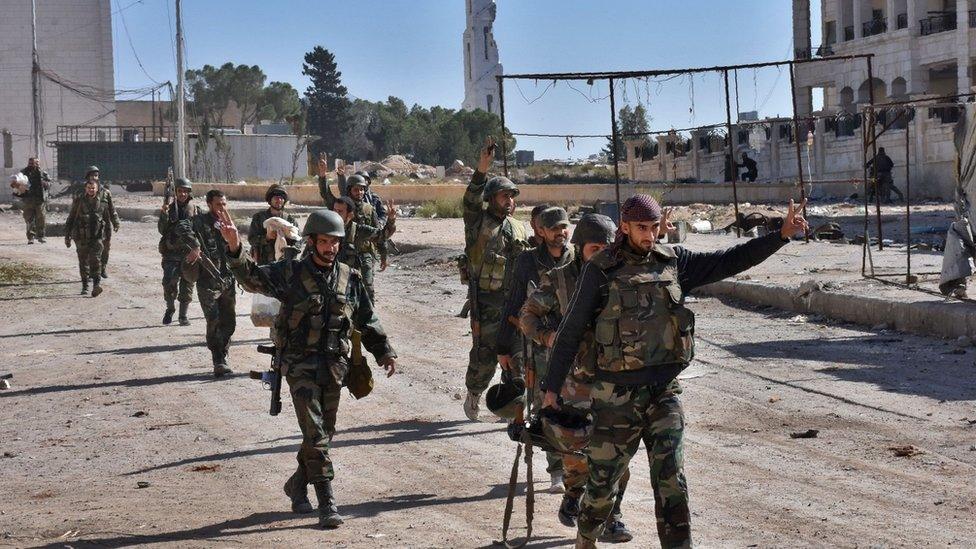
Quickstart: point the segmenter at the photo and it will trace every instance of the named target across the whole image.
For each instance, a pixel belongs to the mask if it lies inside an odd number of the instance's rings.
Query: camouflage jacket
[[[296,218],[290,214],[284,212],[276,216],[272,214],[270,208],[254,214],[249,227],[248,238],[252,255],[259,264],[267,264],[275,261],[275,239],[268,240],[266,236],[267,232],[264,226],[264,222],[271,217],[279,217],[294,225],[298,226]],[[288,245],[293,245],[296,243],[290,240]]]
[[[573,247],[564,247],[562,255],[558,258],[554,258],[544,243],[521,253],[515,260],[512,275],[512,283],[505,304],[502,316],[505,320],[499,328],[496,344],[499,354],[515,354],[517,350],[512,347],[516,344],[515,335],[519,312],[524,304],[530,289],[537,287],[543,274],[555,268],[572,262],[575,254]]]
[[[353,221],[359,225],[381,229],[385,224],[385,210],[382,218],[373,202],[368,200],[354,200],[356,209]],[[318,181],[320,194],[327,208],[332,209],[337,198],[332,191],[327,178],[319,177]],[[381,237],[369,243],[369,253],[380,256],[385,259],[388,253],[387,237]],[[342,195],[346,197],[345,176],[339,178],[339,188]]]
[[[103,239],[105,230],[111,230],[109,226],[117,229],[120,225],[120,219],[112,204],[110,196],[105,189],[99,189],[93,197],[89,197],[85,194],[74,197],[72,204],[65,226],[65,234],[78,242],[84,242]]]
[[[363,345],[378,360],[396,356],[368,297],[358,272],[337,261],[328,271],[316,265],[310,256],[301,259],[283,260],[260,266],[242,252],[243,246],[230,261],[230,267],[235,277],[245,290],[266,295],[281,301],[282,305],[275,323],[275,331],[282,346],[281,352],[283,375],[316,375],[304,369],[311,363],[317,372],[327,372],[337,384],[342,384],[348,372],[351,347],[350,339],[353,328],[361,332]]]
[[[360,269],[362,264],[362,255],[373,255],[373,245],[382,240],[387,239],[396,232],[395,220],[387,222],[384,228],[380,229],[367,225],[362,225],[354,221],[347,223],[345,227],[346,235],[342,242],[338,257],[339,261],[355,269]]]
[[[47,198],[47,191],[50,185],[51,180],[47,172],[43,171],[38,168],[33,169],[29,167],[26,167],[19,172],[28,177],[29,183],[28,189],[24,194],[16,195],[21,201],[26,203],[37,204],[45,202]]]
[[[158,248],[164,260],[174,261],[183,259],[187,253],[186,249],[178,243],[178,237],[176,229],[177,225],[180,221],[188,220],[200,213],[199,207],[190,203],[179,205],[175,201],[169,205],[167,212],[160,212],[157,224],[157,229],[161,236]]]
[[[486,175],[476,171],[464,194],[463,201],[464,211],[463,215],[465,234],[465,252],[468,263],[468,271],[472,285],[476,288],[479,295],[492,294],[498,296],[497,303],[492,303],[500,309],[504,305],[503,300],[510,287],[515,258],[528,248],[528,240],[524,224],[510,216],[500,218],[488,209],[483,199]]]
[[[212,262],[224,281],[230,281],[234,278],[229,267],[229,261],[226,243],[216,225],[217,219],[208,211],[202,211],[189,219],[178,223],[175,229],[178,237],[187,248],[191,249],[200,248],[201,252]],[[203,282],[211,276],[205,269],[201,269],[199,282]]]

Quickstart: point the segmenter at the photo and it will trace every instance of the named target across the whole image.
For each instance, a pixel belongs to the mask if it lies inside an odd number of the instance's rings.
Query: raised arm
[[[328,172],[326,159],[319,159],[317,165],[318,182],[320,194],[327,208],[332,209],[337,197],[332,192],[327,177]],[[337,173],[339,172],[339,168],[337,168]]]

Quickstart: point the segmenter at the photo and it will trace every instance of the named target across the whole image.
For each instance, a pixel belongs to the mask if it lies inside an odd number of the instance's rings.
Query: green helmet
[[[346,183],[348,188],[350,189],[355,186],[368,187],[368,183],[366,179],[362,176],[357,174],[358,175],[353,175],[348,178]]]
[[[93,165],[86,168],[85,173],[85,178],[87,179],[90,174],[95,173],[100,173],[100,171],[98,167]]]
[[[525,400],[525,386],[523,381],[519,379],[515,379],[491,386],[486,393],[486,405],[489,410],[499,417],[510,420],[514,420],[519,410],[523,408]]]
[[[270,200],[275,196],[282,196],[286,202],[289,198],[288,194],[284,186],[280,184],[276,183],[270,186],[267,190],[265,196],[265,200],[270,203]]]
[[[345,237],[345,227],[342,219],[336,212],[325,209],[320,209],[312,212],[306,222],[302,232],[302,236],[318,235],[326,235],[338,237]]]
[[[572,244],[582,245],[590,243],[610,244],[614,239],[617,228],[613,221],[605,215],[588,213],[582,216],[576,226],[571,239]]]
[[[559,409],[545,408],[539,414],[542,432],[547,440],[557,451],[571,453],[580,451],[588,446],[594,430],[591,415],[571,408],[564,407]]]
[[[519,193],[519,189],[511,180],[506,177],[501,176],[497,176],[490,179],[486,184],[483,195],[483,200],[487,202],[496,194],[503,191],[512,191],[516,197]]]
[[[176,178],[174,185],[176,189],[184,188],[188,190],[192,191],[192,183],[189,179],[185,178]]]

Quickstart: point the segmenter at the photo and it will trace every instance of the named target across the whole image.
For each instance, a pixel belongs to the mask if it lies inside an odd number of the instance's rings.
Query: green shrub
[[[426,202],[417,208],[416,213],[417,217],[434,218],[461,218],[463,215],[463,203],[462,199],[440,199]]]

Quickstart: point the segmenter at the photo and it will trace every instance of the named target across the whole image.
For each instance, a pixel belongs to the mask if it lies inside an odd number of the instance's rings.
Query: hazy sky
[[[309,81],[300,72],[304,53],[319,44],[335,53],[344,82],[352,96],[379,101],[393,94],[412,104],[458,108],[464,98],[462,38],[465,23],[464,0],[317,0],[183,0],[188,68],[232,62],[260,65],[270,80],[287,81],[303,92]],[[506,73],[648,69],[696,67],[786,59],[792,56],[791,2],[787,0],[499,0],[494,33]],[[506,88],[507,124],[514,132],[608,134],[610,125],[606,83],[549,86],[550,82],[508,81]],[[137,88],[156,81],[176,80],[172,32],[174,0],[112,0],[117,88]],[[714,74],[659,82],[630,81],[618,84],[617,105],[644,103],[650,113],[654,130],[722,122],[725,116],[721,77]],[[788,69],[739,72],[739,106],[742,111],[759,109],[762,116],[790,113]],[[601,139],[575,139],[568,149],[566,140],[519,138],[519,148],[535,149],[537,158],[580,157],[597,151],[606,143]],[[820,5],[814,0],[815,26]]]

